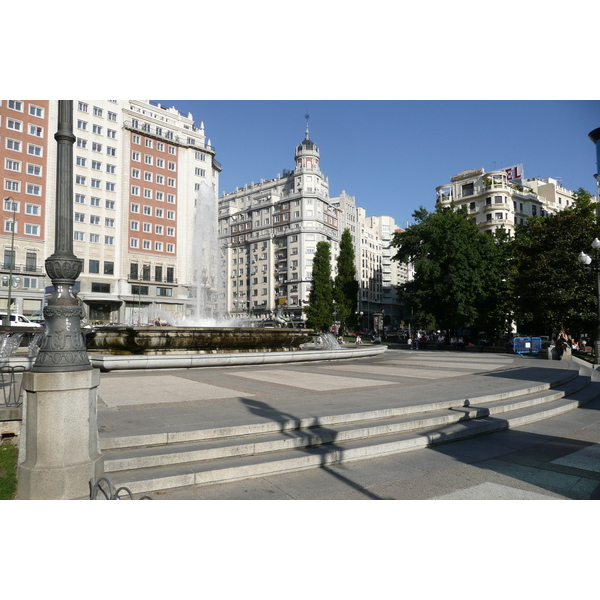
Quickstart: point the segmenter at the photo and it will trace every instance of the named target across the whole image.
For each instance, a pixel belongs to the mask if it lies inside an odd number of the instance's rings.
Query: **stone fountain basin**
[[[273,352],[299,349],[302,344],[312,341],[314,334],[312,330],[303,329],[198,327],[118,326],[97,327],[85,338],[88,352],[100,352],[106,354],[138,354],[147,355],[176,353],[180,354],[248,352]]]

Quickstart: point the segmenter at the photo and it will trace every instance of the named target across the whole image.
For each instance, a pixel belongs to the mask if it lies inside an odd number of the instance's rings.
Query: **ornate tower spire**
[[[308,122],[310,117],[308,113],[306,114],[305,115],[306,123],[306,127],[305,140],[309,140],[309,127]]]

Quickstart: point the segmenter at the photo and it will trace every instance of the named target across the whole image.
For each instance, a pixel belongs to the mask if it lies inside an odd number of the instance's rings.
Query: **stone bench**
[[[547,354],[546,358],[549,360],[560,360],[556,347],[553,345],[548,347],[545,351]],[[563,353],[563,358],[566,360],[570,360],[572,356],[571,353],[571,347],[567,347]]]

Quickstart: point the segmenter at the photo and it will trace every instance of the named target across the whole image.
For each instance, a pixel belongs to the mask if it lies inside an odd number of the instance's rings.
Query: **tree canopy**
[[[577,259],[580,252],[591,253],[591,241],[600,235],[591,194],[579,187],[574,205],[554,214],[543,217],[529,217],[527,223],[517,229],[513,244],[514,268],[511,279],[512,293],[519,333],[546,335],[564,328],[573,336],[595,332],[597,325],[597,274],[582,269]]]
[[[415,270],[415,279],[399,287],[398,296],[404,302],[416,325],[427,330],[450,330],[476,328],[491,333],[504,330],[509,318],[507,276],[510,263],[506,259],[508,240],[506,233],[495,235],[481,233],[474,222],[468,217],[466,206],[457,210],[453,207],[439,207],[432,214],[422,207],[412,215],[416,222],[404,231],[395,234],[391,246],[397,249],[394,259],[403,262],[412,262]]]

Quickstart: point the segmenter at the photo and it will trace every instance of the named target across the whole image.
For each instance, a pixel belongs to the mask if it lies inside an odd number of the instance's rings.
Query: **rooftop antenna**
[[[305,139],[308,140],[309,140],[309,129],[308,122],[310,117],[308,113],[308,111],[305,115],[306,123],[306,135]]]

